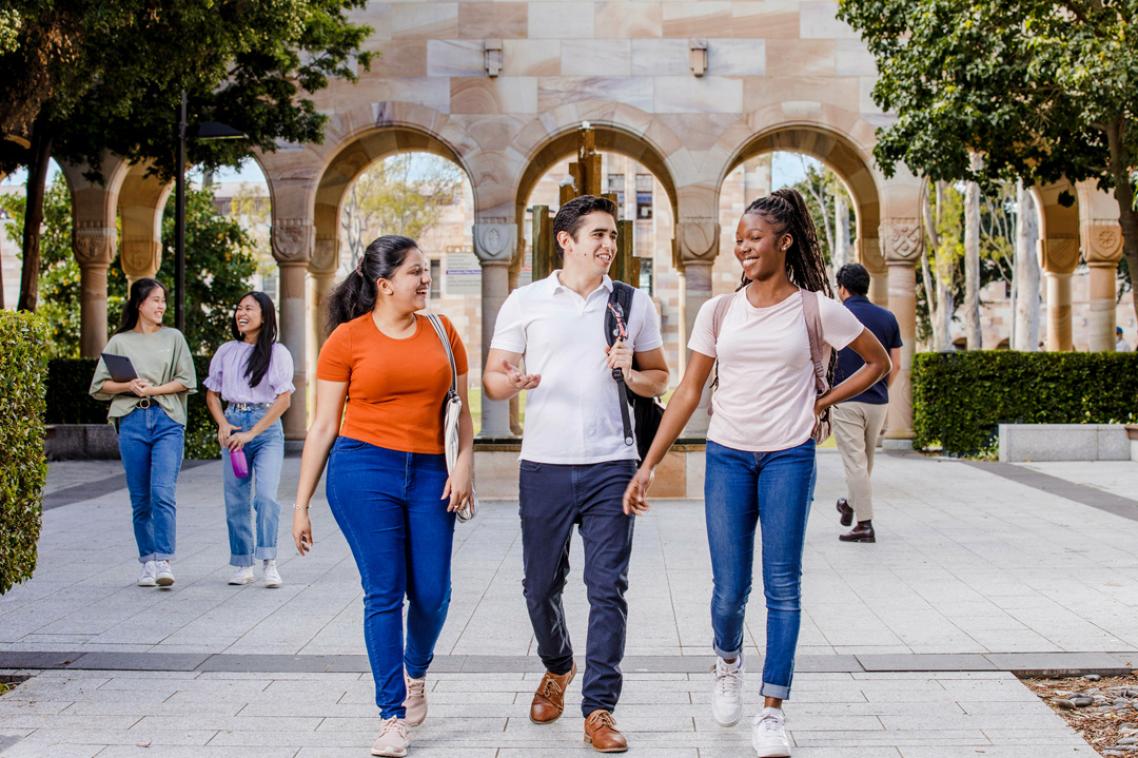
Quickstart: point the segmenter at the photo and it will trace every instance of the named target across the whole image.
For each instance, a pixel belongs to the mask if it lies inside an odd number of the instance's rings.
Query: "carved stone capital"
[[[307,263],[311,256],[314,245],[315,227],[311,220],[306,218],[283,218],[274,220],[271,233],[272,251],[274,258],[280,263],[296,264]]]
[[[880,242],[884,249],[884,260],[888,265],[907,264],[911,265],[916,262],[923,249],[923,237],[921,225],[917,218],[892,218],[883,220],[879,228]]]
[[[317,237],[314,244],[312,256],[308,264],[309,271],[315,274],[334,274],[339,262],[338,250],[339,240],[335,238]]]
[[[509,223],[474,223],[473,228],[473,238],[474,252],[481,264],[492,263],[510,263],[517,248],[517,225]]]
[[[125,274],[132,280],[155,275],[160,265],[161,243],[157,240],[148,237],[144,238],[127,238],[123,243],[120,263]]]
[[[1079,239],[1073,237],[1058,237],[1042,238],[1038,240],[1039,259],[1041,267],[1045,272],[1055,274],[1072,274],[1077,267],[1079,259]]]
[[[681,220],[675,225],[675,251],[678,262],[682,265],[693,263],[712,263],[718,253],[720,232],[720,225],[716,219],[710,218],[689,217]]]
[[[869,272],[880,274],[884,273],[886,268],[885,261],[882,253],[880,240],[876,237],[859,237],[855,242],[857,259]]]
[[[80,221],[75,224],[73,235],[73,250],[78,263],[82,266],[108,266],[114,258],[116,242],[116,231],[114,227],[106,227],[101,222],[91,221]]]
[[[1122,229],[1119,223],[1115,221],[1104,221],[1083,224],[1081,231],[1083,253],[1088,265],[1094,266],[1111,267],[1116,266],[1122,257],[1123,243]]]

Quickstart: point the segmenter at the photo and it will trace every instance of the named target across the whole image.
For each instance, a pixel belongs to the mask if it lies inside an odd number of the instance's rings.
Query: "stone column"
[[[290,352],[294,360],[293,382],[295,387],[292,403],[283,420],[286,440],[304,440],[307,431],[308,375],[307,353],[308,309],[306,286],[307,271],[314,245],[314,226],[310,217],[279,218],[274,214],[271,237],[273,254],[280,267],[279,333],[281,342]]]
[[[702,217],[687,217],[680,220],[675,227],[674,254],[684,273],[683,311],[684,315],[681,325],[682,331],[679,338],[681,352],[686,352],[688,339],[701,306],[712,297],[712,269],[719,246],[720,225],[716,218]],[[705,388],[699,404],[684,430],[684,437],[705,437],[709,421],[707,410],[710,401],[710,382]]]
[[[859,262],[869,271],[871,279],[868,295],[871,302],[882,307],[887,307],[889,299],[889,281],[888,268],[882,255],[880,241],[877,237],[860,237],[854,242]]]
[[[509,276],[511,263],[517,250],[517,225],[503,219],[495,222],[476,223],[473,227],[473,240],[474,250],[482,269],[481,289],[482,341],[481,349],[482,365],[485,366],[499,310],[509,293]],[[511,436],[509,420],[509,402],[490,400],[484,394],[482,401],[481,429],[477,432],[480,438],[502,438]]]
[[[309,313],[309,363],[314,366],[316,358],[327,337],[327,307],[328,297],[336,284],[338,264],[338,253],[339,239],[316,237],[312,260],[307,264],[312,284]]]
[[[1044,274],[1047,305],[1047,324],[1046,347],[1047,351],[1069,351],[1073,349],[1071,277],[1077,265],[1079,256],[1078,240],[1073,237],[1051,237],[1039,240],[1040,259]]]
[[[80,345],[82,357],[97,358],[107,342],[107,272],[115,254],[116,231],[113,226],[107,227],[98,222],[77,221],[73,237],[73,250],[81,271],[80,317],[81,329]]]
[[[1121,229],[1117,221],[1102,221],[1081,223],[1082,250],[1090,270],[1089,337],[1089,350],[1113,352],[1115,344],[1116,310],[1116,285],[1118,264],[1121,259],[1123,243]]]
[[[919,220],[915,218],[883,219],[880,232],[888,274],[888,307],[897,319],[902,341],[900,373],[891,388],[884,444],[893,447],[907,447],[913,436],[912,425],[912,398],[911,373],[916,337],[915,267],[923,248],[923,237]]]

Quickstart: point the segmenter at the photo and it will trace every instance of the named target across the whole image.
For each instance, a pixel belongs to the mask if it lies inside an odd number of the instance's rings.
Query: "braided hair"
[[[782,188],[754,201],[747,206],[744,215],[757,214],[769,222],[781,226],[780,233],[790,234],[793,242],[786,253],[785,263],[787,278],[798,287],[811,291],[821,291],[828,297],[833,297],[814,223],[802,195],[794,188]],[[751,283],[744,273],[741,278],[740,289]]]

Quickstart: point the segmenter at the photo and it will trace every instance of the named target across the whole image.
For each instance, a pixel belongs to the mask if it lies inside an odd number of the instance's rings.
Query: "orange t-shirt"
[[[449,363],[439,338],[426,317],[416,313],[416,332],[409,338],[395,339],[381,333],[369,313],[337,326],[320,350],[317,367],[317,379],[348,383],[345,417],[340,431],[340,435],[385,448],[405,452],[439,454],[444,452],[443,429],[444,402],[451,380]],[[441,317],[454,354],[457,372],[460,376],[468,372],[468,358],[462,342],[448,318]]]

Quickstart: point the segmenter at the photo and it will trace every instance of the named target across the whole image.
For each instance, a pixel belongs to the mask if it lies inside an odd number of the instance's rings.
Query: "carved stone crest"
[[[77,260],[81,265],[100,264],[108,265],[114,257],[116,233],[115,229],[80,223],[75,230],[73,237],[73,249]]]
[[[1116,222],[1108,223],[1094,223],[1085,227],[1084,254],[1088,263],[1115,264],[1121,259],[1123,240],[1121,226]]]
[[[509,262],[516,247],[515,243],[517,227],[513,224],[503,223],[476,223],[473,227],[473,235],[474,251],[480,262]]]
[[[881,237],[885,248],[884,252],[886,261],[907,262],[915,261],[923,249],[922,231],[919,221],[914,218],[897,218],[883,221],[880,228],[882,233]]]
[[[313,250],[313,254],[309,263],[309,270],[318,273],[334,273],[338,264],[338,247],[339,241],[335,238],[317,237]]]
[[[272,245],[274,257],[280,262],[288,262],[293,263],[306,262],[310,255],[314,233],[314,226],[303,218],[287,218],[275,220],[272,226]]]
[[[720,229],[719,223],[713,219],[705,218],[689,218],[676,223],[676,241],[681,262],[711,262],[718,253]]]
[[[153,276],[159,268],[160,242],[147,238],[129,239],[124,241],[122,251],[121,264],[124,272],[131,280],[147,276]]]

